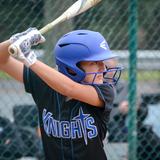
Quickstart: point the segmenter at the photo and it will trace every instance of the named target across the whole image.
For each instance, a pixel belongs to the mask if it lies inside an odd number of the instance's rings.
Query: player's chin
[[[103,76],[100,76],[96,78],[95,81],[96,84],[103,84]]]
[[[96,84],[103,84],[103,81],[98,81],[100,82],[96,82]]]

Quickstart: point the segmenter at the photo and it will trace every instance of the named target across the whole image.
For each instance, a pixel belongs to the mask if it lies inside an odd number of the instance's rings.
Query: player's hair
[[[108,45],[104,37],[98,32],[91,31],[89,30],[76,30],[71,32],[70,32],[61,37],[57,43],[54,49],[54,52],[57,66],[59,71],[69,77],[73,80],[77,82],[81,82],[85,77],[85,72],[80,68],[78,64],[83,61],[101,61],[117,57],[117,56],[113,54],[110,50]],[[67,71],[70,70],[74,72],[76,74],[72,74]]]

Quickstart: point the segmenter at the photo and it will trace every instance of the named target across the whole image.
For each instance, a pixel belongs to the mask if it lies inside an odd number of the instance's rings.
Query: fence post
[[[136,75],[137,69],[137,55],[136,57],[137,49],[137,0],[129,0],[129,53],[130,51],[129,60],[129,92],[128,96],[129,104],[128,123],[128,159],[131,160],[136,160],[137,144],[137,128],[136,124],[137,118],[136,120],[137,115],[136,110],[136,99],[137,93],[136,95],[137,83],[137,73]]]

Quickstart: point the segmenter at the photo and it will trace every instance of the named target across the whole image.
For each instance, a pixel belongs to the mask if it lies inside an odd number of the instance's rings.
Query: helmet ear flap
[[[77,74],[77,73],[68,67],[66,67],[66,69],[68,73],[69,74],[73,76],[76,76]]]
[[[84,71],[81,70],[83,69],[81,69],[76,65],[75,65],[72,67],[68,66],[70,65],[65,64],[60,61],[56,60],[58,61],[56,61],[58,68],[59,71],[73,80],[77,82],[81,82],[85,77],[85,75],[86,75]]]
[[[74,70],[68,67],[66,67],[66,69],[68,72],[70,74],[74,76],[78,75],[77,74]],[[81,63],[82,62],[78,62],[76,65],[78,68],[84,72],[86,71],[82,68]]]

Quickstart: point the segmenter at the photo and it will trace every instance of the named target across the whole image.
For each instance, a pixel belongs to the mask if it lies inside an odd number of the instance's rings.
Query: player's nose
[[[102,72],[105,70],[105,65],[103,61],[99,61],[97,62],[99,69],[99,71]]]

